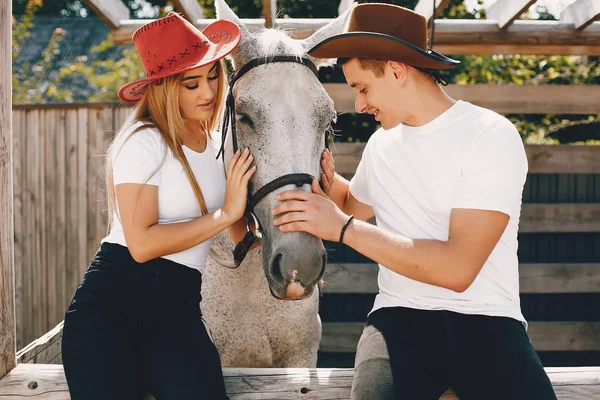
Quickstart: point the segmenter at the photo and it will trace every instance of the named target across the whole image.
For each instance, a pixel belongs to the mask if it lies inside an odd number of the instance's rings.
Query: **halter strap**
[[[282,62],[291,62],[305,65],[311,69],[318,80],[318,70],[312,61],[307,58],[296,56],[284,56],[278,56],[262,57],[253,59],[244,65],[230,76],[229,83],[229,89],[226,101],[226,108],[221,131],[222,137],[222,141],[220,149],[217,155],[217,159],[222,156],[224,162],[224,150],[227,132],[231,124],[231,128],[232,144],[234,153],[238,151],[237,135],[235,113],[235,100],[233,96],[233,88],[236,82],[249,71],[258,66],[266,64]],[[314,178],[312,175],[304,173],[292,173],[277,178],[263,186],[253,194],[249,184],[247,199],[247,205],[245,214],[249,225],[251,218],[255,221],[257,230],[264,235],[260,222],[253,212],[255,206],[266,196],[273,191],[290,184],[294,184],[299,187],[305,184],[311,184]],[[242,242],[238,243],[234,250],[234,255],[235,265],[238,266],[244,258],[248,250],[257,238],[249,230]],[[325,147],[328,148],[328,135],[326,132],[325,137]]]
[[[296,173],[282,176],[268,183],[262,187],[253,195],[249,195],[249,200],[248,204],[251,211],[256,205],[268,194],[284,186],[293,184],[299,187],[305,184],[311,184],[313,179],[312,175],[304,173]]]
[[[235,113],[235,100],[232,93],[235,83],[250,70],[258,66],[272,63],[287,62],[302,64],[310,68],[318,80],[318,69],[310,59],[297,56],[292,56],[281,55],[277,56],[269,56],[256,58],[243,65],[240,69],[232,73],[229,79],[229,90],[226,102],[226,108],[221,131],[222,137],[222,141],[220,149],[217,155],[217,159],[222,156],[224,162],[224,149],[227,131],[231,124],[233,152],[238,151]]]

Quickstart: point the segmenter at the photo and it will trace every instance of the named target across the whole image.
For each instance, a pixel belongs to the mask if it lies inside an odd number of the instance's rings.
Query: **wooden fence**
[[[113,135],[128,115],[131,108],[108,104],[66,107],[15,107],[13,113],[14,139],[14,184],[17,341],[19,349],[48,332],[59,323],[88,263],[106,232],[106,204],[103,169],[105,151]],[[530,169],[524,200],[520,230],[521,244],[521,290],[524,295],[593,295],[592,299],[575,300],[586,307],[597,308],[600,289],[600,146],[526,146]],[[365,317],[376,291],[376,266],[345,248],[329,244],[331,263],[329,267],[321,307],[324,330],[321,354],[352,354]],[[569,318],[554,315],[547,321],[532,321],[530,333],[536,349],[544,351],[600,351],[600,318],[575,315]],[[352,175],[360,158],[365,144],[338,143],[333,146],[338,173]],[[568,247],[563,256],[547,256],[561,246]],[[341,302],[356,306],[351,312],[339,311]],[[565,237],[567,244],[551,245]],[[527,251],[542,255],[532,256],[522,253]],[[531,303],[527,298],[524,307]]]

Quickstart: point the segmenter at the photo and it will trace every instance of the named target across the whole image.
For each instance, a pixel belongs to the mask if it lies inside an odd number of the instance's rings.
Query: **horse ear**
[[[226,4],[225,0],[215,0],[215,4],[217,19],[227,20],[234,23],[240,27],[241,37],[240,45],[232,53],[230,58],[232,58],[234,63],[234,67],[237,68],[237,61],[244,60],[248,56],[240,53],[242,48],[250,47],[246,45],[253,40],[253,36],[245,25],[230,7]]]
[[[233,10],[228,6],[224,0],[215,0],[215,4],[217,19],[227,20],[236,24],[239,26],[242,34],[242,41],[249,39],[251,36],[251,34],[247,28]]]
[[[302,41],[302,45],[307,52],[320,42],[330,37],[344,32],[353,9],[358,4],[354,2],[348,6],[345,12],[326,25],[322,27],[309,37],[303,40]],[[315,64],[319,68],[326,65],[330,65],[334,63],[336,59],[319,59],[309,56],[309,57]]]

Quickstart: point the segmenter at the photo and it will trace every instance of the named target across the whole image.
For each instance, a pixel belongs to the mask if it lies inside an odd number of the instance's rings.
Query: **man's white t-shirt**
[[[158,187],[158,224],[165,224],[189,221],[202,216],[199,204],[183,167],[162,139],[158,131],[152,128],[146,128],[130,135],[141,123],[137,122],[119,136],[109,155],[113,168],[113,178],[115,187],[123,183],[132,183],[153,185]],[[206,150],[200,154],[183,145],[184,153],[202,191],[209,213],[223,206],[225,195],[226,181],[224,168],[222,162],[216,159],[219,145],[217,141],[208,139]],[[203,272],[213,239],[210,239],[189,249],[162,257],[198,270]],[[121,222],[118,216],[118,210],[115,211],[110,232],[102,241],[127,246]],[[213,133],[215,140],[220,134]]]
[[[506,229],[472,285],[462,293],[409,279],[380,265],[378,279],[379,293],[376,297],[372,312],[380,308],[397,306],[428,310],[447,310],[460,313],[510,317],[526,323],[520,309],[517,249],[517,234],[523,189],[528,167],[526,155],[520,135],[510,121],[495,112],[459,100],[444,113],[424,126],[412,127],[401,125],[388,131],[381,129],[373,134],[366,146],[360,163],[350,185],[350,191],[357,200],[373,207],[378,226],[390,232],[400,234],[412,239],[431,239],[443,241],[448,240],[450,213],[453,208],[495,210],[509,215],[510,219]]]

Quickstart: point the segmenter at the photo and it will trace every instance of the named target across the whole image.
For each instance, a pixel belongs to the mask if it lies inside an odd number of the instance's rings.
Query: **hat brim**
[[[193,60],[184,67],[172,70],[166,73],[158,73],[151,76],[130,82],[122,86],[118,92],[118,96],[122,102],[134,103],[140,100],[145,92],[148,85],[162,78],[183,73],[215,62],[223,58],[232,52],[237,46],[241,39],[241,33],[240,29],[235,23],[225,20],[218,20],[207,26],[202,32],[209,40],[210,44],[207,52],[199,56],[197,60]],[[231,37],[229,41],[223,39]]]
[[[408,42],[390,35],[370,32],[348,32],[333,36],[319,43],[312,48],[308,52],[312,57],[328,59],[335,58],[369,58],[402,62],[417,67],[429,69],[450,69],[458,65],[460,61],[447,57],[432,50],[425,51]]]

